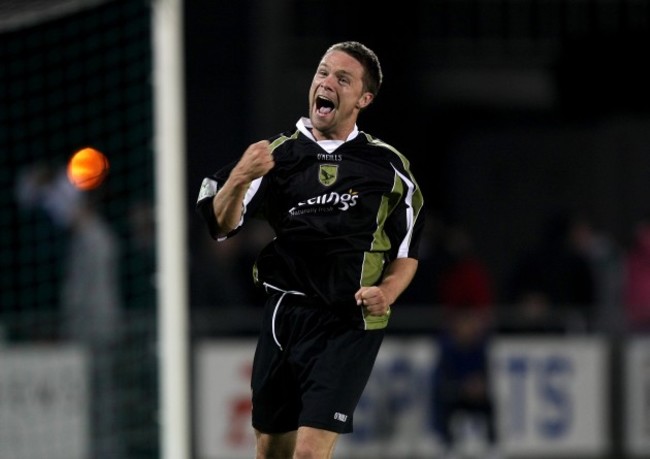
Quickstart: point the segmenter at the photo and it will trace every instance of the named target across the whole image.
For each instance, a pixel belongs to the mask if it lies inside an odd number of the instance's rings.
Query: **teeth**
[[[325,97],[319,95],[319,96],[316,97],[316,106],[318,110],[328,109],[327,113],[328,112],[334,109],[334,102],[331,100]]]

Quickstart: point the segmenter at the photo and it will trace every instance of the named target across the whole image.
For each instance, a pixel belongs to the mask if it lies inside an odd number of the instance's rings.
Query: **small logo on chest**
[[[320,183],[325,186],[330,186],[336,182],[338,174],[338,165],[326,164],[320,164],[319,167],[318,178]]]

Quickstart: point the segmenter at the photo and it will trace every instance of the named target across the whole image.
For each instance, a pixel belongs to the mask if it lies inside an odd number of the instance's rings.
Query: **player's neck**
[[[351,134],[355,130],[353,125],[352,128],[335,130],[324,132],[317,129],[313,127],[311,129],[312,134],[317,141],[326,140],[330,140],[347,141]]]

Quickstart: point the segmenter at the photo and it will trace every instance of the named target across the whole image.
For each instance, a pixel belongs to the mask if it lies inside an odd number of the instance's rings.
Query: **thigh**
[[[274,336],[273,316],[275,304],[269,301],[267,303],[255,353],[253,363],[251,383],[252,393],[252,420],[254,429],[270,434],[278,434],[298,430],[298,419],[301,406],[299,385],[292,367],[287,350],[280,349]]]
[[[353,414],[368,381],[384,336],[384,330],[372,330],[368,331],[344,326],[332,329],[320,336],[321,342],[311,346],[303,352],[296,351],[294,357],[304,365],[299,368],[302,408],[298,425],[327,430],[338,433],[350,433],[353,429]]]

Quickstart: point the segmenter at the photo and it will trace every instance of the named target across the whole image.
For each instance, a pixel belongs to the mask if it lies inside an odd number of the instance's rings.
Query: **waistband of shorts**
[[[324,301],[317,297],[305,295],[289,294],[284,295],[282,299],[282,305],[301,307],[320,308],[326,308],[326,305]],[[273,294],[274,298],[279,298],[279,294]]]
[[[318,297],[312,295],[308,295],[302,292],[293,290],[285,290],[267,283],[265,283],[264,288],[267,294],[276,301],[281,300],[282,305],[309,307],[317,307],[322,308],[326,307],[326,303]]]

